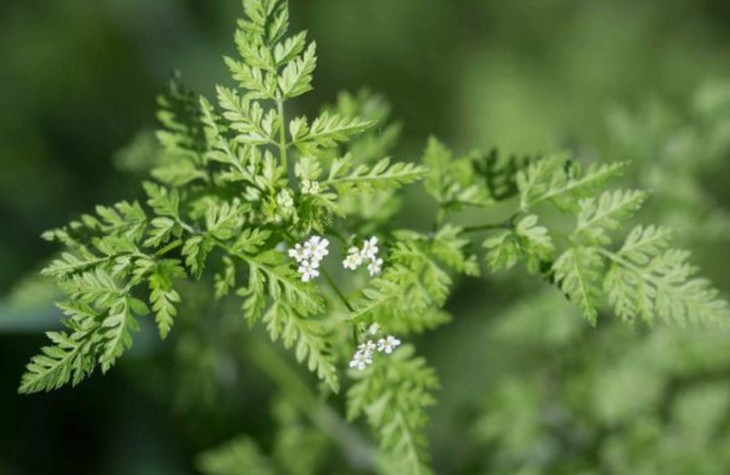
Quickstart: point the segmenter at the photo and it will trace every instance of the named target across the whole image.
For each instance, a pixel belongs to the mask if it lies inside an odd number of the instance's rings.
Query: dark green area
[[[54,248],[38,238],[42,231],[62,224],[94,205],[140,195],[139,175],[118,170],[118,151],[131,143],[145,147],[143,131],[155,129],[155,99],[173,70],[180,70],[187,85],[210,96],[214,83],[227,75],[220,55],[233,53],[231,35],[241,8],[236,0],[164,0],[6,0],[0,4],[0,246],[0,289],[10,296],[0,305],[0,474],[88,473],[133,474],[192,473],[196,454],[238,435],[249,434],[269,448],[274,430],[269,404],[276,390],[253,364],[235,368],[225,355],[242,350],[237,342],[216,342],[221,349],[211,354],[205,338],[219,334],[194,321],[184,323],[200,332],[200,340],[165,342],[139,337],[131,354],[107,376],[96,375],[77,389],[63,389],[48,395],[21,397],[15,393],[23,366],[44,340],[41,333],[58,321],[46,288],[25,294],[12,291],[53,255]],[[309,113],[344,89],[370,88],[386,95],[405,130],[396,158],[414,161],[432,132],[459,151],[476,147],[525,154],[567,149],[582,156],[634,162],[625,182],[653,190],[647,219],[676,227],[681,244],[694,250],[699,264],[724,292],[730,291],[727,263],[730,158],[730,5],[720,0],[666,0],[658,2],[375,0],[292,0],[293,29],[307,28],[319,47],[315,91],[297,104]],[[453,324],[416,342],[439,371],[443,385],[433,416],[431,437],[437,473],[708,473],[723,473],[729,465],[730,421],[727,392],[730,385],[729,335],[618,326],[609,314],[592,330],[554,289],[514,273],[461,282],[448,307],[457,315]],[[333,447],[326,473],[348,467]],[[406,220],[411,227],[428,228],[431,222],[419,223],[418,203]]]

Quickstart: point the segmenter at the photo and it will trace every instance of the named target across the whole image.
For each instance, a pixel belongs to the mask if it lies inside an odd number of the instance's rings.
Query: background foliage
[[[174,68],[185,72],[186,83],[212,97],[214,81],[226,73],[219,53],[233,54],[230,38],[241,5],[235,1],[140,1],[134,0],[10,2],[0,4],[0,118],[2,174],[0,178],[0,285],[5,295],[0,312],[1,403],[0,473],[190,473],[200,452],[237,436],[233,458],[266,456],[275,474],[309,465],[314,473],[347,472],[349,458],[302,418],[301,407],[295,407],[250,363],[235,363],[246,342],[208,345],[216,330],[202,326],[194,337],[173,347],[139,338],[127,359],[105,377],[95,376],[80,388],[27,398],[16,396],[17,379],[26,360],[44,340],[40,332],[58,321],[47,286],[26,280],[55,250],[37,237],[100,202],[110,203],[137,193],[138,170],[123,152],[151,146],[155,101]],[[695,251],[695,260],[726,294],[730,287],[727,261],[730,154],[730,14],[724,1],[670,0],[661,3],[637,2],[371,0],[367,2],[292,1],[293,29],[307,28],[320,45],[314,93],[304,99],[301,112],[313,113],[322,102],[332,102],[342,87],[354,90],[364,85],[387,96],[404,130],[394,156],[411,161],[420,155],[431,132],[460,152],[479,146],[527,155],[566,147],[580,156],[634,161],[623,184],[652,190],[643,219],[675,226],[680,244]],[[432,409],[431,439],[438,473],[721,473],[728,463],[730,360],[725,335],[688,330],[625,328],[609,315],[594,330],[552,289],[516,272],[462,280],[448,307],[457,315],[453,323],[415,343],[441,375],[440,403]],[[400,225],[420,228],[432,211],[424,204],[399,215]],[[313,460],[292,465],[287,444],[306,444]],[[200,307],[201,314],[223,310]]]

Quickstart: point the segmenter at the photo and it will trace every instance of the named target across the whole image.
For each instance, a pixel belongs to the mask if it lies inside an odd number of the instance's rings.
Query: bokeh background
[[[197,454],[235,435],[247,434],[267,447],[275,424],[267,403],[275,392],[268,381],[243,362],[241,384],[225,390],[200,383],[209,375],[230,372],[228,356],[194,341],[176,342],[174,350],[142,337],[114,371],[52,394],[21,397],[15,393],[24,365],[44,341],[42,332],[58,324],[50,290],[32,276],[56,250],[38,237],[43,230],[60,225],[96,204],[139,195],[139,174],[125,157],[149,146],[155,123],[155,99],[174,70],[180,70],[187,85],[206,95],[227,75],[220,56],[233,53],[232,32],[241,7],[238,0],[2,0],[0,10],[0,295],[0,474],[194,474]],[[319,42],[315,91],[297,104],[303,112],[314,112],[323,102],[332,102],[340,90],[366,86],[389,97],[394,117],[405,126],[396,158],[415,161],[431,133],[458,150],[498,148],[509,153],[540,153],[562,148],[598,160],[633,160],[624,183],[652,189],[652,201],[643,218],[675,226],[681,245],[695,251],[696,260],[724,293],[730,293],[730,219],[730,3],[723,0],[601,1],[563,0],[291,0],[292,22]],[[730,469],[730,334],[684,329],[625,327],[604,316],[597,330],[591,329],[555,290],[517,273],[462,281],[449,305],[456,321],[416,343],[436,368],[444,381],[430,433],[437,473],[602,474],[723,474]],[[313,473],[351,473],[333,448]]]

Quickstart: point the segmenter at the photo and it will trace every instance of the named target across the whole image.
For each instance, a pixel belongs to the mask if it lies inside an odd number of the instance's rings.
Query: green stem
[[[277,106],[279,121],[279,148],[281,163],[283,167],[287,172],[290,184],[293,187],[295,183],[295,178],[290,171],[289,168],[287,153],[286,132],[286,125],[284,107],[284,101],[281,99],[277,99]]]
[[[249,355],[254,362],[282,391],[292,404],[296,405],[300,411],[342,448],[346,457],[351,465],[356,469],[369,472],[373,470],[375,463],[375,450],[367,440],[349,424],[341,418],[339,414],[316,396],[307,385],[274,348],[269,344],[254,339],[246,345]]]
[[[502,229],[503,230],[508,230],[513,228],[516,220],[520,213],[515,213],[502,223],[488,223],[480,225],[472,226],[463,228],[462,233],[468,233]]]
[[[336,283],[332,278],[330,274],[324,269],[322,269],[322,273],[328,283],[333,289],[338,297],[345,306],[350,312],[354,312],[354,309]]]
[[[158,257],[159,257],[181,246],[182,246],[183,242],[181,239],[177,239],[161,249],[154,254]]]

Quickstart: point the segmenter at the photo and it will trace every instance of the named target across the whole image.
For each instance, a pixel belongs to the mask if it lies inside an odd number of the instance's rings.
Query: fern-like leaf
[[[601,271],[605,267],[601,256],[596,249],[589,247],[569,247],[555,262],[552,268],[556,281],[564,293],[579,306],[580,310],[592,325],[596,325],[600,300]]]
[[[598,197],[585,199],[580,202],[580,208],[577,225],[574,235],[580,241],[602,245],[611,244],[611,239],[607,232],[618,229],[625,220],[636,212],[642,205],[647,195],[640,191],[630,191],[616,190],[604,192]]]
[[[316,373],[319,378],[327,384],[334,393],[339,392],[339,383],[334,356],[328,342],[328,335],[322,322],[301,316],[289,305],[283,301],[275,301],[262,318],[273,341],[281,339],[286,349],[294,347],[296,359],[300,362],[306,361],[309,370]]]
[[[248,437],[244,436],[232,440],[219,447],[206,451],[199,455],[196,463],[198,470],[205,475],[273,475],[277,472],[268,459],[261,451],[257,444]]]
[[[491,238],[486,239],[482,245],[487,249],[486,260],[490,267],[494,271],[510,269],[523,260],[529,272],[533,273],[539,271],[543,262],[551,262],[554,257],[555,247],[546,227],[540,225],[536,215],[529,215],[524,217],[511,229]]]
[[[351,171],[351,158],[347,156],[334,162],[330,170],[329,178],[323,184],[335,187],[341,195],[352,190],[357,190],[363,192],[370,192],[376,190],[385,190],[394,189],[417,180],[426,175],[426,169],[411,163],[391,163],[390,158],[384,158],[372,166],[360,165]]]
[[[435,402],[432,393],[439,384],[433,369],[427,366],[424,358],[414,357],[413,346],[407,345],[398,350],[385,361],[381,360],[374,362],[373,366],[365,371],[351,373],[357,381],[348,392],[348,418],[354,419],[364,414],[379,440],[381,446],[389,456],[389,464],[396,473],[422,475],[430,473],[427,443],[422,431],[428,420],[425,410]]]
[[[65,323],[72,332],[48,332],[47,335],[54,345],[41,348],[41,354],[31,359],[22,378],[19,392],[23,394],[55,390],[70,382],[75,386],[93,372],[95,362],[94,353],[96,344],[99,340],[98,332],[99,326],[97,313],[87,305],[73,303],[58,305],[69,318]]]
[[[671,248],[667,231],[656,227],[637,227],[629,234],[623,247],[618,252],[602,251],[611,262],[611,269],[605,280],[606,291],[619,316],[628,319],[639,317],[651,322],[655,314],[663,319],[681,324],[698,323],[726,324],[730,313],[727,303],[719,297],[719,292],[705,279],[696,277],[697,269],[687,262],[691,253]]]
[[[177,314],[176,304],[181,300],[179,293],[173,287],[173,279],[185,277],[185,271],[177,260],[166,259],[159,262],[148,278],[150,293],[150,301],[157,325],[162,339],[166,338],[172,326],[174,318]]]

